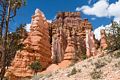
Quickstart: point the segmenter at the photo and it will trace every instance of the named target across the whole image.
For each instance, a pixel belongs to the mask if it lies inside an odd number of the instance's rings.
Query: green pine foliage
[[[116,22],[113,21],[111,26],[107,29],[106,28],[107,34],[108,48],[107,49],[111,51],[114,51],[120,49],[120,24]]]

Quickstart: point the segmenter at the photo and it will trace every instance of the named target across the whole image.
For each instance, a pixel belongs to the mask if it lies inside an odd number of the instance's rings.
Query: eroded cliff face
[[[90,22],[89,23],[88,19],[86,19],[82,20],[80,16],[80,12],[62,12],[58,13],[55,20],[51,23],[49,29],[50,27],[50,31],[52,46],[52,55],[53,63],[59,63],[64,60],[64,56],[66,49],[68,45],[68,39],[67,41],[68,35],[72,38],[72,43],[73,41],[72,45],[73,43],[75,51],[74,55],[75,54],[74,56],[76,57],[76,59],[80,60],[81,54],[84,53],[85,53],[85,43],[86,33],[86,29],[91,30],[92,30],[92,26]]]
[[[42,66],[43,69],[47,68],[51,63],[51,46],[49,40],[48,24],[44,17],[42,12],[40,10],[36,9],[35,11],[35,15],[32,16],[32,20],[31,24],[30,31],[28,34],[28,36],[23,42],[24,46],[23,50],[19,51],[18,50],[13,61],[12,62],[12,63],[8,70],[8,74],[11,75],[12,75],[10,79],[11,80],[15,80],[15,76],[17,80],[18,78],[16,77],[28,77],[33,76],[34,72],[31,70],[29,65],[35,61],[35,60],[39,61]]]
[[[88,56],[86,57],[96,56],[98,52],[97,53],[96,46],[96,41],[94,35],[92,31],[92,26],[90,22],[86,19],[82,20],[80,16],[80,12],[62,12],[58,13],[55,20],[50,23],[47,22],[44,15],[43,14],[40,10],[36,9],[35,13],[36,14],[32,16],[30,31],[28,34],[28,37],[23,41],[24,47],[21,51],[17,51],[16,55],[12,63],[7,72],[8,76],[10,77],[9,80],[18,80],[19,77],[28,77],[33,76],[34,72],[30,69],[29,65],[35,61],[35,60],[39,61],[42,66],[43,69],[47,69],[45,71],[47,72],[59,69],[60,68],[65,68],[69,66],[77,61],[81,61],[81,57],[83,54],[83,53]],[[101,39],[101,47],[104,47],[103,42],[106,43],[104,34]]]

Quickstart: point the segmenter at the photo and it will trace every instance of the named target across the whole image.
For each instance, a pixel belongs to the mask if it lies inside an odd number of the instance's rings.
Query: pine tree
[[[5,69],[7,62],[5,61],[7,61],[8,47],[8,38],[9,30],[8,32],[9,26],[9,24],[10,20],[16,16],[17,8],[18,10],[21,6],[25,5],[25,2],[27,1],[23,0],[0,0],[0,5],[2,6],[0,6],[2,10],[0,12],[0,17],[1,21],[0,26],[0,36],[1,44],[3,51],[1,54],[2,54],[1,61],[2,62],[1,65],[1,70],[0,74],[1,80],[3,80],[4,75],[5,73]],[[3,33],[3,26],[5,28],[4,31],[4,36]]]
[[[107,29],[105,30],[107,30],[107,34],[108,46],[108,50],[113,51],[120,49],[120,24],[116,22],[113,21],[111,26]]]

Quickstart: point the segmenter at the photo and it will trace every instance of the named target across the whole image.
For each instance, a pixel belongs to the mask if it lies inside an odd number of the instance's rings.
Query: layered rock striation
[[[9,74],[10,74],[16,77],[29,77],[33,75],[33,70],[31,70],[29,65],[35,61],[39,61],[42,66],[43,69],[47,68],[51,63],[51,46],[49,40],[48,24],[44,17],[42,12],[40,10],[36,9],[35,11],[35,15],[32,16],[32,20],[30,30],[29,34],[28,32],[28,37],[24,40],[23,45],[24,43],[24,47],[23,50],[19,51],[18,50],[13,61],[12,62],[12,63],[8,70]],[[16,80],[12,78],[12,79],[9,80]]]
[[[80,16],[80,12],[59,12],[56,17],[56,19],[52,21],[53,22],[48,24],[48,23],[45,18],[45,17],[41,11],[37,9],[36,8],[35,15],[32,16],[30,31],[28,34],[27,38],[23,41],[24,47],[21,51],[17,51],[17,52],[13,61],[11,65],[8,70],[9,75],[11,75],[13,76],[9,79],[12,80],[18,80],[19,77],[29,77],[33,75],[34,74],[33,70],[31,70],[29,65],[35,61],[39,61],[42,66],[43,69],[46,69],[45,73],[46,72],[53,71],[54,69],[65,68],[69,66],[76,61],[81,61],[81,57],[83,54],[88,56],[87,57],[95,56],[97,52],[96,47],[96,40],[92,31],[92,26],[90,22],[86,19],[82,20]],[[105,35],[104,31],[101,31],[101,40],[100,44],[102,49],[105,49],[106,45],[106,42]]]
[[[75,51],[75,56],[77,56],[77,59],[80,59],[82,53],[85,53],[85,48],[86,50],[85,43],[86,33],[86,29],[88,29],[92,30],[92,26],[90,22],[89,23],[88,19],[86,19],[82,20],[80,16],[80,12],[59,12],[57,15],[55,20],[53,20],[52,24],[51,22],[49,29],[50,27],[50,32],[52,45],[52,49],[53,57],[52,57],[55,63],[59,63],[64,60],[63,56],[64,57],[63,54],[65,54],[65,51],[68,45],[67,35],[69,35],[69,32],[72,39],[73,38],[74,45]],[[62,56],[61,58],[61,56],[57,56],[57,55],[63,55]],[[58,45],[58,47],[55,47],[55,45]],[[62,31],[62,35],[61,33]],[[55,54],[56,54],[57,54],[56,56]],[[58,31],[59,30],[61,31]]]
[[[95,41],[94,34],[91,30],[87,29],[86,32],[86,53],[87,57],[96,56],[97,52],[96,50]]]
[[[67,46],[65,50],[65,53],[63,59],[64,57],[63,61],[59,64],[59,67],[66,68],[67,67],[76,61],[77,60],[76,56],[77,58],[76,53],[74,41],[74,37],[73,39],[70,35],[70,33],[67,38]]]

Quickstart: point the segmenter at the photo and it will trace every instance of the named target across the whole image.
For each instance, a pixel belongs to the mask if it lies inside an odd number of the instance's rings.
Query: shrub
[[[117,53],[113,54],[113,57],[118,58],[120,57],[120,52],[115,52]]]
[[[82,53],[81,55],[81,59],[84,60],[87,58],[86,53]]]
[[[103,62],[99,60],[95,63],[94,63],[96,68],[100,68],[108,64],[104,62]]]
[[[42,66],[38,60],[34,61],[34,62],[30,64],[30,69],[31,67],[32,71],[33,69],[36,74],[39,70],[42,70]]]
[[[93,80],[94,79],[100,79],[101,78],[101,74],[102,74],[101,70],[97,71],[98,70],[94,69],[93,72],[90,73],[90,74]]]
[[[120,70],[120,60],[119,62],[115,64],[115,67],[118,67]]]
[[[67,75],[68,77],[77,73],[77,72],[76,68],[73,68],[71,72]]]

